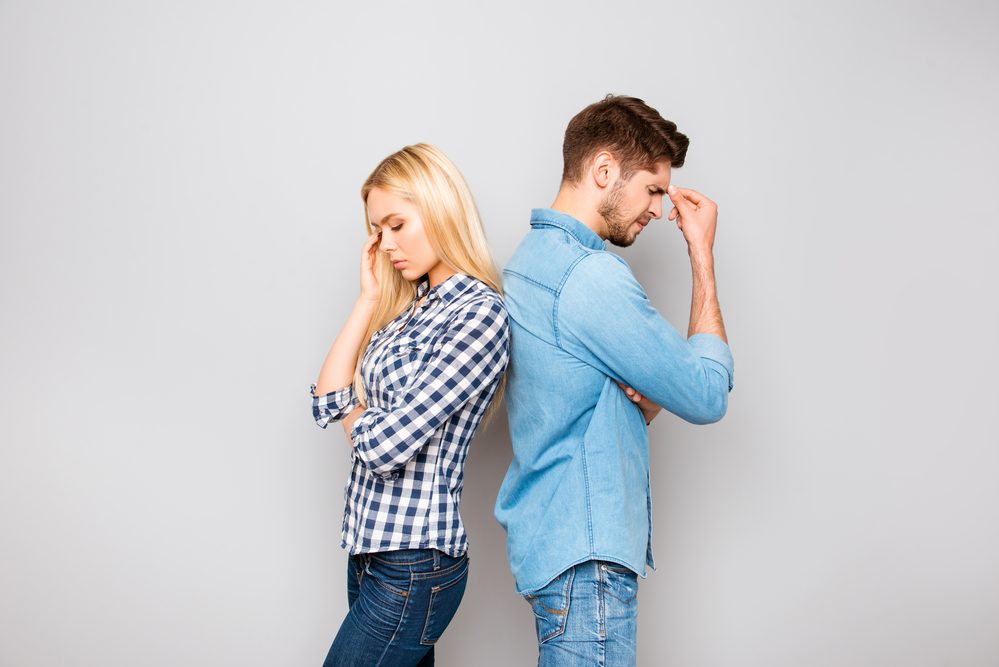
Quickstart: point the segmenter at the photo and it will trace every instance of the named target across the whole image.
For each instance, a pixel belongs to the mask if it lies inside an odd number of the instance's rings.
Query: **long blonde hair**
[[[502,295],[500,279],[487,246],[486,237],[476,205],[465,180],[455,165],[437,147],[420,142],[404,148],[385,158],[366,179],[361,189],[365,212],[365,222],[369,235],[373,230],[367,207],[367,195],[375,188],[393,193],[413,203],[419,210],[428,241],[440,260],[453,271],[477,278]],[[364,405],[368,403],[361,373],[361,364],[372,335],[401,313],[416,297],[417,284],[407,280],[393,267],[386,253],[377,252],[374,268],[380,291],[378,305],[359,348],[354,377],[355,392]],[[505,374],[487,412],[487,418],[501,399],[505,382]]]

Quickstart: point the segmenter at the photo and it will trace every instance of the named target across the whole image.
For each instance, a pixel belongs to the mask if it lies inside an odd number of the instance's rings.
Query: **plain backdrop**
[[[406,144],[428,140],[458,164],[476,194],[496,261],[503,265],[527,230],[530,207],[550,205],[558,186],[563,128],[577,110],[611,92],[643,97],[692,138],[687,163],[672,179],[720,203],[716,276],[737,370],[728,416],[716,426],[692,427],[665,413],[650,429],[657,571],[640,584],[639,664],[684,667],[993,667],[999,663],[999,357],[997,155],[999,8],[988,2],[666,2],[398,3],[0,0],[0,629],[1,666],[318,666],[346,609],[339,531],[349,456],[340,429],[319,430],[312,421],[308,387],[357,293],[358,255],[365,236],[359,185],[381,158]],[[472,443],[462,508],[470,532],[472,569],[464,604],[438,647],[439,665],[531,665],[536,659],[531,611],[515,592],[491,506],[511,453],[503,413]],[[622,253],[665,318],[685,331],[691,285],[685,247],[675,225],[660,221]]]

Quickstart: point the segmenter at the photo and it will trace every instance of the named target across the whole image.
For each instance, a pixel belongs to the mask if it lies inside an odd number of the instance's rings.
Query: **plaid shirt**
[[[499,294],[477,279],[457,273],[429,290],[427,281],[420,284],[414,304],[425,295],[427,300],[414,311],[409,308],[373,335],[362,359],[362,378],[368,393],[368,406],[355,423],[351,432],[352,471],[344,493],[346,502],[341,545],[354,554],[413,548],[434,548],[455,557],[467,551],[466,533],[458,511],[464,462],[471,439],[498,386],[509,360],[509,331],[506,308]],[[319,397],[312,385],[313,415],[323,429],[346,415],[360,404],[351,385]]]

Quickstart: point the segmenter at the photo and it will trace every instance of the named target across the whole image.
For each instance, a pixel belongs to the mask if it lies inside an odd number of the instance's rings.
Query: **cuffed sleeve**
[[[617,380],[635,389],[665,409],[691,423],[704,424],[720,421],[727,410],[727,396],[733,385],[733,359],[728,345],[714,334],[696,334],[685,340],[651,305],[645,293],[623,260],[611,253],[593,253],[578,263],[559,296],[556,321],[559,343],[563,348]]]
[[[721,338],[714,334],[706,333],[698,333],[687,339],[687,343],[694,349],[704,362],[713,364],[717,372],[727,378],[728,389],[730,392],[734,385],[734,363],[733,356],[729,347]]]
[[[314,419],[319,426],[325,429],[330,423],[338,421],[343,418],[359,405],[352,384],[345,387],[320,396],[315,393],[316,385],[312,384],[309,389],[313,398],[312,405]]]
[[[506,310],[498,296],[492,296],[469,303],[458,312],[439,339],[430,357],[392,403],[384,408],[369,407],[357,419],[351,433],[355,454],[371,472],[390,480],[430,439],[438,428],[473,397],[486,392],[491,396],[509,361],[509,331]]]

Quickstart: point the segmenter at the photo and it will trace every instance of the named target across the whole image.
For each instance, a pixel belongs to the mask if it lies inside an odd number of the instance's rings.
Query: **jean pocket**
[[[637,574],[628,568],[615,563],[607,562],[600,562],[601,574],[601,583],[606,594],[610,595],[627,604],[632,603],[637,596]]]
[[[349,567],[348,572],[348,576],[353,576],[355,582],[359,585],[362,579],[364,572],[364,564],[363,557],[357,556],[349,556],[348,561]]]
[[[412,576],[408,564],[399,564],[371,557],[367,559],[367,564],[363,571],[369,579],[387,591],[403,598],[408,597],[412,583]]]
[[[538,641],[542,644],[564,633],[568,616],[575,568],[570,568],[546,586],[538,590],[522,595],[531,606],[535,616]]]
[[[466,559],[459,567],[448,572],[446,576],[442,576],[440,581],[431,579],[426,582],[430,587],[429,599],[426,618],[423,632],[420,642],[424,645],[432,645],[437,642],[453,618],[460,604],[467,584],[468,563]]]
[[[631,575],[635,574],[631,569],[622,565],[612,562],[604,561],[600,563],[602,570],[622,575]]]
[[[362,570],[358,588],[358,596],[351,609],[351,613],[356,615],[366,632],[382,641],[388,642],[396,635],[405,615],[410,593],[410,583],[396,578],[392,575],[387,577],[380,567],[369,561],[366,567]]]

